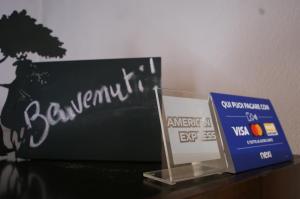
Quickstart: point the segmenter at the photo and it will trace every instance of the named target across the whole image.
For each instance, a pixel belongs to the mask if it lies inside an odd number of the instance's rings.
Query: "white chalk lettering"
[[[138,88],[141,93],[142,91],[143,93],[144,89],[143,85],[140,79],[138,82]]]
[[[113,91],[112,85],[111,87],[110,85],[110,90],[111,94],[114,98],[118,96],[119,100],[122,101],[126,100],[128,97],[128,95],[125,95],[125,97],[122,93],[121,89],[120,84],[116,84],[116,91]]]
[[[92,91],[90,90],[86,92],[83,97],[83,104],[84,108],[88,109],[90,106],[88,103],[92,98]]]
[[[144,88],[142,80],[135,78],[136,76],[134,72],[128,72],[122,67],[122,83],[116,83],[112,85],[103,85],[98,89],[92,90],[88,90],[84,92],[79,91],[76,96],[76,99],[70,100],[70,105],[62,107],[58,102],[50,102],[48,107],[45,112],[46,113],[42,115],[40,107],[41,105],[39,101],[32,101],[27,107],[24,112],[24,117],[26,125],[28,130],[41,130],[42,125],[42,130],[41,134],[38,138],[34,138],[34,134],[30,135],[30,147],[34,148],[40,146],[46,139],[49,133],[50,127],[58,124],[59,123],[65,123],[74,120],[77,116],[81,114],[86,110],[101,104],[105,103],[109,104],[112,103],[112,100],[117,101],[124,102],[130,97],[133,92],[133,87],[136,92],[144,93]],[[181,125],[177,123],[182,123],[182,125],[188,125],[193,122],[190,118],[189,120],[177,121],[173,121],[177,125]],[[154,63],[152,57],[150,60],[150,69],[152,74],[156,73]],[[144,65],[139,66],[139,71],[144,72]],[[33,128],[35,124],[39,128]],[[152,85],[156,88],[157,88],[157,85]]]
[[[40,105],[38,101],[34,101],[29,104],[29,105],[25,110],[24,115],[25,121],[29,130],[30,129],[32,128],[32,122],[36,121],[37,119],[41,119],[44,123],[44,132],[43,130],[42,135],[40,138],[38,142],[35,142],[32,135],[30,137],[30,147],[34,148],[39,146],[40,145],[44,142],[48,135],[49,130],[49,126],[47,118],[43,115],[40,114]],[[31,116],[29,116],[31,108],[32,108],[35,110]]]
[[[81,102],[81,98],[82,94],[80,91],[77,95],[77,98],[78,106],[75,105],[72,99],[71,101],[71,105],[73,109],[78,113],[76,114],[81,114],[83,110],[82,103]]]
[[[98,104],[96,103],[102,104],[103,102],[103,94],[104,92],[106,102],[109,103],[111,103],[111,97],[110,99],[108,88],[106,86],[102,86],[102,88],[100,89],[95,91],[93,101],[93,106],[95,106]]]
[[[156,72],[153,59],[151,57],[150,60],[150,69],[152,74],[155,74]]]
[[[47,112],[47,120],[49,123],[49,124],[53,126],[54,125],[55,125],[60,122],[59,113],[58,115],[60,106],[58,103],[50,103],[50,105]]]
[[[135,75],[133,74],[135,73],[131,72],[127,74],[125,69],[123,68],[122,67],[122,71],[124,78],[128,93],[132,94],[131,93],[133,92],[129,81],[130,81],[130,79]]]

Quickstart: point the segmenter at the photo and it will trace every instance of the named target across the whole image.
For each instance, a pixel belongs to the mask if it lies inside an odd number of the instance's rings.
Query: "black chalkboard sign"
[[[3,125],[12,130],[18,132],[19,145],[17,151],[17,157],[50,159],[95,160],[140,161],[159,161],[161,144],[159,119],[153,89],[161,85],[161,58],[132,58],[130,59],[117,59],[47,62],[29,63],[23,66],[19,66],[16,72],[16,78],[10,87],[6,103],[3,109],[1,117]]]

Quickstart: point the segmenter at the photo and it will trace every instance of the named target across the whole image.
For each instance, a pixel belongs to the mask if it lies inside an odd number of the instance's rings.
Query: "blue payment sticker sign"
[[[235,172],[239,172],[285,161],[292,160],[292,154],[289,146],[278,118],[269,99],[264,99],[231,95],[215,93],[211,93],[211,100],[213,104],[214,110],[218,118],[217,125],[220,125],[220,130],[226,146],[230,154]]]

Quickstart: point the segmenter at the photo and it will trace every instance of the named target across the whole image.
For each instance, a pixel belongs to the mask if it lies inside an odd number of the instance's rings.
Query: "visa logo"
[[[234,127],[231,127],[233,130],[236,136],[246,136],[250,135],[250,134],[246,126],[238,126]]]

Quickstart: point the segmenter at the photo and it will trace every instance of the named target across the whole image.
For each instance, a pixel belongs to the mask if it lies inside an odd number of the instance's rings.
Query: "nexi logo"
[[[198,140],[198,131],[181,131],[177,132],[179,133],[179,139],[181,143],[191,142],[195,142],[196,140],[197,138]]]
[[[266,132],[268,136],[277,136],[278,134],[277,130],[274,123],[264,123],[264,127]]]
[[[272,158],[272,154],[271,151],[263,151],[265,152],[260,152],[260,158],[263,159],[268,159]]]
[[[236,127],[231,127],[233,130],[236,136],[246,136],[250,135],[250,134],[246,126],[234,126]]]

